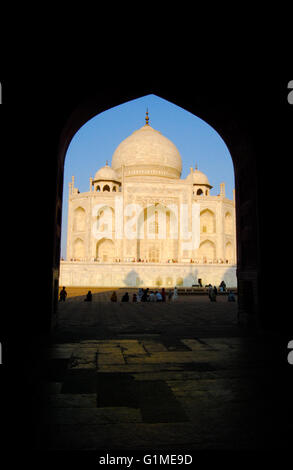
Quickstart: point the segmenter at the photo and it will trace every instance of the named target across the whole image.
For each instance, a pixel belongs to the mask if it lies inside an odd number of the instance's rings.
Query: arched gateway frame
[[[124,102],[141,97],[150,93],[155,94],[185,109],[206,122],[221,136],[228,148],[233,160],[235,175],[236,216],[237,258],[238,301],[239,312],[244,314],[257,313],[259,309],[259,296],[257,256],[258,238],[259,237],[256,207],[257,194],[255,161],[253,148],[249,145],[250,140],[244,128],[235,129],[235,114],[226,112],[224,118],[220,109],[212,106],[208,99],[200,104],[190,97],[190,101],[181,102],[179,90],[150,89],[142,86],[140,92],[132,93],[127,90],[121,91],[113,90],[111,98],[101,90],[97,93],[93,94],[90,99],[77,106],[69,118],[60,137],[60,143],[58,157],[58,180],[56,208],[57,208],[55,224],[58,225],[58,215],[62,206],[62,195],[64,162],[67,149],[72,138],[79,128],[96,115]],[[52,284],[54,288],[53,297],[57,300],[60,253],[60,229],[55,229],[55,247],[53,263],[53,275]]]

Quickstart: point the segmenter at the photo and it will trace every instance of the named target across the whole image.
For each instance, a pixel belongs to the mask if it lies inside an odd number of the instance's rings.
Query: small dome
[[[191,180],[194,185],[205,185],[210,187],[211,188],[212,188],[206,175],[202,172],[196,169],[194,171],[187,176],[186,180],[190,182]]]
[[[106,165],[98,170],[95,175],[94,180],[95,181],[103,180],[114,181],[118,181],[119,179],[117,174],[106,162]]]

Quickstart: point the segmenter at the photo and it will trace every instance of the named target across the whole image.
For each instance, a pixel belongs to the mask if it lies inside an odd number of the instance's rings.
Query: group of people
[[[208,286],[208,296],[211,302],[216,301],[217,296],[218,292],[217,287],[210,284]],[[235,302],[235,296],[231,290],[228,291],[227,300],[230,302]],[[226,285],[224,281],[222,281],[219,287],[219,291],[222,292],[227,292],[227,290]]]
[[[133,293],[132,298],[132,302],[159,302],[174,301],[177,299],[178,295],[177,287],[175,287],[174,290],[170,289],[167,293],[164,287],[161,291],[157,290],[150,290],[149,288],[143,289],[144,288],[139,288],[137,293]],[[130,297],[128,292],[125,292],[121,298],[121,302],[130,302]],[[113,303],[118,301],[116,291],[113,291],[110,299]]]
[[[132,298],[132,302],[158,302],[175,301],[178,296],[178,291],[175,285],[174,290],[170,289],[167,293],[164,287],[161,291],[157,290],[151,290],[148,288],[145,289],[141,288],[138,289],[138,293],[133,293]],[[227,299],[230,302],[235,302],[235,296],[231,290],[227,291],[226,283],[222,281],[219,287],[219,292],[228,292]],[[218,291],[217,287],[210,284],[206,287],[208,287],[208,296],[211,302],[216,301],[217,297]],[[59,297],[60,301],[66,301],[67,293],[64,286],[60,292]],[[121,298],[121,302],[130,302],[129,292],[125,292]],[[88,302],[92,302],[92,294],[89,290],[84,300],[84,301]],[[116,292],[114,290],[110,298],[111,302],[117,302],[118,300]]]

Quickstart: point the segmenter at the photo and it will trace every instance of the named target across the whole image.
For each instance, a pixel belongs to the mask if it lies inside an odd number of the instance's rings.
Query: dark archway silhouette
[[[49,343],[52,324],[52,312],[56,311],[56,293],[58,288],[64,160],[71,139],[81,126],[97,114],[117,105],[148,94],[154,94],[175,104],[203,119],[219,133],[228,147],[233,160],[235,172],[239,298],[240,308],[262,328],[283,329],[287,340],[292,339],[288,325],[292,324],[290,307],[285,308],[280,294],[270,287],[279,279],[276,263],[268,254],[267,248],[277,239],[277,224],[272,223],[273,201],[267,201],[273,171],[272,167],[277,161],[280,168],[286,168],[289,151],[292,147],[291,136],[293,106],[287,103],[287,84],[291,77],[284,73],[277,78],[271,76],[272,69],[249,69],[248,75],[227,72],[224,76],[217,70],[207,77],[193,66],[180,69],[181,80],[173,77],[174,67],[158,79],[150,64],[145,63],[144,71],[140,76],[135,69],[132,77],[125,80],[116,73],[112,82],[101,65],[97,74],[83,73],[83,78],[68,73],[55,75],[53,83],[47,74],[23,74],[21,82],[17,73],[10,90],[16,105],[4,108],[6,121],[12,127],[4,137],[13,149],[13,156],[18,157],[18,172],[26,182],[25,198],[34,202],[34,210],[29,219],[29,230],[23,230],[27,249],[30,254],[28,277],[25,264],[21,277],[22,281],[19,309],[13,304],[12,318],[16,326],[11,336],[9,368],[16,372],[9,377],[10,393],[14,400],[9,410],[9,424],[17,421],[24,451],[31,446],[34,425],[39,419],[38,413],[43,404],[38,395],[43,378],[44,346]],[[270,359],[276,355],[286,364],[287,341],[266,344]],[[282,400],[289,391],[276,373],[281,369],[277,367],[267,373],[278,386],[277,392]],[[15,234],[19,235],[19,227],[28,227],[28,213],[24,211],[17,218]],[[43,192],[38,205],[36,199],[36,183],[41,180]],[[18,113],[17,140],[14,123],[16,109]],[[24,90],[30,106],[24,106]],[[281,427],[281,436],[285,436],[285,428]],[[23,398],[19,400],[19,384]],[[3,316],[2,322],[6,321],[9,314]],[[15,168],[15,159],[10,159]],[[35,293],[40,293],[40,297],[35,298]]]

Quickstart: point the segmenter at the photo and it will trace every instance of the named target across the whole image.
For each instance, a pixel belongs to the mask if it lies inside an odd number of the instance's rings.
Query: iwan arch
[[[182,161],[178,149],[171,141],[150,126],[147,112],[144,125],[122,141],[113,154],[111,166],[107,162],[89,181],[89,191],[82,193],[75,187],[74,176],[69,186],[67,249],[67,259],[60,264],[60,284],[68,286],[102,286],[113,287],[136,286],[190,286],[198,284],[198,278],[205,284],[219,284],[223,279],[231,288],[237,285],[236,272],[235,196],[232,201],[225,196],[225,184],[221,183],[220,192],[217,196],[210,196],[211,185],[207,176],[196,168],[190,168],[190,172],[185,179],[181,179]],[[195,230],[197,230],[197,243],[191,243]],[[193,221],[194,213],[197,218],[194,226]]]
[[[211,197],[210,191],[212,187],[207,176],[196,168],[190,168],[190,172],[185,179],[181,179],[182,161],[178,150],[172,142],[150,126],[147,112],[144,125],[122,141],[113,154],[111,166],[107,163],[89,181],[89,190],[81,194],[75,186],[74,176],[69,186],[67,247],[67,259],[60,264],[60,284],[68,286],[105,286],[110,287],[139,286],[190,286],[198,284],[199,278],[204,285],[209,283],[217,285],[223,280],[231,287],[236,287],[236,242],[235,195],[232,200],[226,198],[224,182],[220,187],[220,194]]]

